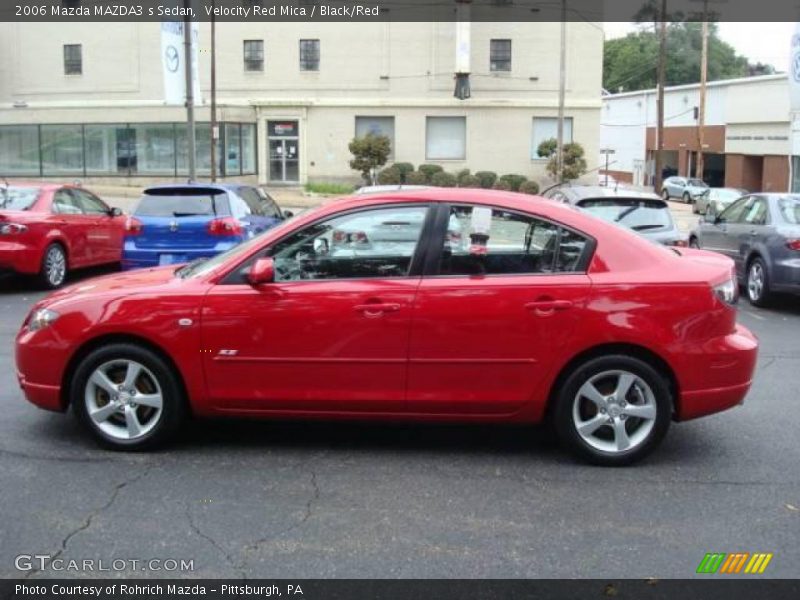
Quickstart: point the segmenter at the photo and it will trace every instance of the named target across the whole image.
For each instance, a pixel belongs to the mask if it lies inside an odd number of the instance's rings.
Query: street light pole
[[[567,30],[566,15],[567,9],[566,0],[561,0],[561,24],[560,47],[559,82],[558,107],[557,129],[556,172],[558,182],[563,182],[563,170],[564,154],[563,150],[564,138],[564,115],[566,76],[566,40]]]
[[[657,82],[657,131],[654,181],[655,191],[659,194],[662,181],[664,134],[664,96],[666,53],[666,0],[662,0],[659,15],[659,53]]]
[[[196,180],[196,147],[195,128],[194,105],[194,89],[192,57],[192,41],[191,20],[189,16],[189,9],[190,0],[184,0],[184,5],[187,15],[184,19],[184,59],[185,81],[185,92],[187,116],[187,153],[189,181],[192,182]]]

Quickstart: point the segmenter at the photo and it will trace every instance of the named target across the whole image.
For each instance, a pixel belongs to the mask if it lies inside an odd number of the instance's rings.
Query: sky
[[[771,64],[779,71],[788,71],[791,37],[794,31],[795,23],[789,22],[776,23],[772,22],[755,23],[751,22],[722,22],[718,24],[720,37],[734,47],[738,53],[745,56],[752,62],[759,62]],[[616,22],[605,22],[604,27],[607,39],[623,36],[629,32],[635,31],[636,25],[630,23]]]

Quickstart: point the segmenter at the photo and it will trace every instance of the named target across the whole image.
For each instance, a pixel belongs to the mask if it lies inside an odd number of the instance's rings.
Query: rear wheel
[[[662,191],[662,197],[665,201],[669,201],[670,197],[668,190],[665,188],[663,188]]]
[[[165,442],[175,431],[184,419],[186,411],[182,389],[175,374],[162,358],[148,349],[133,344],[115,343],[100,348],[92,352],[79,363],[70,390],[70,400],[79,419],[101,445],[114,450],[148,450]]]
[[[692,200],[690,195],[688,192],[684,192],[683,197],[682,195],[683,202],[687,204],[691,204]]]
[[[67,261],[65,252],[62,246],[57,243],[52,243],[46,249],[42,259],[39,276],[39,281],[44,288],[51,289],[55,289],[59,287],[64,283],[67,273]]]
[[[759,307],[765,307],[769,302],[771,294],[769,288],[769,282],[765,262],[759,257],[755,257],[748,265],[746,284],[748,299],[752,305]]]
[[[554,417],[559,438],[568,449],[580,458],[591,463],[607,466],[624,466],[640,460],[657,447],[669,428],[672,408],[672,398],[668,385],[662,376],[646,362],[624,355],[612,355],[591,360],[577,367],[567,379],[557,397]]]

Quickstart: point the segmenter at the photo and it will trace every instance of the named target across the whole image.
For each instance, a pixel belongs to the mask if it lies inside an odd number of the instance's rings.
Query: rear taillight
[[[676,239],[671,242],[671,245],[677,247],[688,247],[688,243],[687,240],[683,239]]]
[[[241,235],[243,231],[241,223],[233,217],[225,217],[215,219],[209,222],[207,229],[210,235],[227,236]]]
[[[800,251],[800,239],[796,239],[792,240],[788,240],[786,244],[787,247],[791,250],[796,251]]]
[[[142,223],[137,219],[133,217],[128,217],[126,220],[124,230],[126,236],[136,236],[142,234]]]
[[[0,235],[18,235],[26,232],[28,228],[25,225],[16,223],[2,223],[0,226]]]

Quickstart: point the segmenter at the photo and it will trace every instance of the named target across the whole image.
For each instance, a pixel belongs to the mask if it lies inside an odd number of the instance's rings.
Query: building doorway
[[[267,121],[268,143],[269,181],[273,183],[293,184],[299,182],[299,130],[298,121],[294,120]]]

